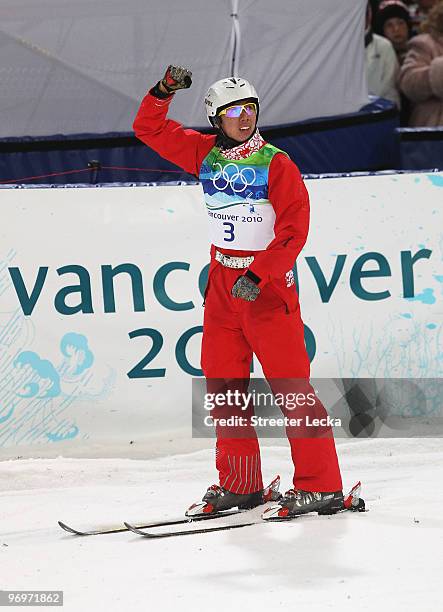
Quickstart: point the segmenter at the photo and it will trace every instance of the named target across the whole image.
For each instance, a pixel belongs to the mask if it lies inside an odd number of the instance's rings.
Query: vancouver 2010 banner
[[[189,428],[191,405],[192,378],[202,376],[199,360],[203,313],[203,298],[209,259],[206,212],[200,185],[180,186],[128,186],[0,189],[2,216],[0,232],[0,445],[6,452],[21,446],[53,444],[58,453],[65,443],[74,440],[83,446],[134,436],[139,432],[158,434]],[[443,173],[383,174],[306,180],[311,202],[311,223],[309,237],[292,273],[299,292],[307,348],[314,377],[357,378],[440,378],[443,374],[442,322],[443,276]],[[252,376],[261,376],[260,364],[254,359]]]

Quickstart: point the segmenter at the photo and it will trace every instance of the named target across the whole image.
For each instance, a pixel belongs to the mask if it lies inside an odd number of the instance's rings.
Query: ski
[[[197,522],[224,518],[235,515],[251,512],[251,510],[241,509],[226,510],[213,513],[190,515],[181,518],[160,520],[138,525],[125,522],[121,525],[97,527],[89,530],[80,530],[74,528],[58,520],[58,524],[64,531],[77,536],[88,536],[121,533],[130,531],[146,538],[152,539],[206,533],[218,531],[225,531],[250,526],[254,524],[270,522],[286,522],[301,518],[308,515],[288,516],[282,517],[278,515],[278,505],[267,508],[262,516],[263,520],[218,526],[193,529],[190,524]],[[359,497],[362,483],[358,482],[344,499],[343,508],[333,514],[337,514],[349,511],[354,512],[366,512],[364,500]],[[171,527],[178,525],[187,525],[191,528],[178,531],[161,531],[157,533],[148,530],[165,527]],[[329,513],[319,510],[318,515],[324,515]],[[196,503],[189,510],[197,509]]]
[[[125,522],[125,525],[127,529],[136,534],[145,538],[156,539],[171,537],[200,534],[218,531],[225,531],[240,528],[257,524],[256,522],[242,523],[238,524],[226,525],[214,527],[210,527],[177,531],[164,531],[157,533],[149,532]],[[212,517],[216,519],[221,517]]]
[[[268,518],[263,518],[268,513],[270,513],[279,506],[269,506],[265,511],[259,521],[254,521],[214,527],[204,527],[196,529],[191,528],[178,531],[161,531],[157,533],[150,531],[145,531],[145,529],[152,529],[152,527],[138,527],[125,522],[125,527],[132,532],[145,538],[152,539],[158,539],[172,537],[178,537],[188,535],[209,533],[217,531],[224,531],[246,527],[256,524],[264,524],[272,522],[291,522],[310,515],[312,513],[281,517],[277,514],[273,514]],[[359,481],[344,498],[343,508],[333,513],[329,513],[323,509],[316,512],[321,516],[331,516],[348,512],[366,512],[365,501],[359,497],[361,489],[361,484]],[[220,515],[215,515],[214,518],[220,518]],[[243,510],[243,512],[251,512],[251,510],[247,511]]]
[[[166,519],[138,525],[130,525],[138,529],[145,529],[178,525],[199,521],[221,518],[241,513],[246,511],[246,509],[232,509],[213,512],[209,504],[205,503],[197,503],[192,505],[186,512],[184,517],[173,519]],[[77,536],[84,536],[103,535],[128,532],[129,528],[121,524],[104,526],[98,526],[90,529],[84,530],[77,529],[68,525],[62,521],[58,521],[58,525],[66,532]],[[280,477],[276,476],[272,482],[264,489],[263,494],[266,501],[276,500],[278,497],[278,490],[280,482]]]
[[[176,519],[167,519],[134,526],[140,529],[174,526],[172,525],[188,524],[192,522],[215,519],[233,515],[243,512],[242,510],[229,510],[218,513],[203,515],[192,517],[192,516]],[[82,536],[104,535],[127,532],[129,529],[125,526],[120,525],[110,526],[96,527],[89,530],[80,530],[72,527],[61,521],[58,521],[58,525],[65,531],[73,535]]]
[[[144,528],[139,528],[128,523],[124,523],[127,529],[136,534],[145,538],[152,539],[157,539],[171,537],[176,537],[188,535],[194,535],[214,532],[217,531],[226,531],[260,524],[264,524],[274,522],[290,522],[304,518],[310,514],[303,514],[287,518],[271,518],[264,520],[228,525],[213,527],[204,527],[196,529],[189,529],[177,531],[162,531],[158,533],[150,531],[145,531]],[[344,508],[333,514],[341,514],[347,512],[365,512],[364,502],[361,498],[358,511],[357,509]]]

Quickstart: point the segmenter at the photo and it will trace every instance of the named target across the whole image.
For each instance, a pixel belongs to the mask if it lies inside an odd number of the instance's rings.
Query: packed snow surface
[[[77,612],[103,610],[108,612],[132,610],[191,611],[289,610],[304,611],[346,610],[433,611],[441,610],[441,580],[443,565],[443,455],[441,439],[395,440],[385,439],[341,442],[338,449],[346,490],[361,478],[368,512],[324,517],[312,515],[287,523],[259,523],[236,530],[160,540],[143,539],[131,533],[81,538],[67,534],[57,526],[58,519],[78,528],[107,524],[120,524],[123,520],[141,523],[166,517],[178,517],[191,502],[199,500],[207,486],[216,481],[212,451],[204,450],[192,453],[145,460],[123,459],[27,459],[0,462],[0,590],[64,590],[64,610]],[[276,474],[281,474],[283,490],[291,486],[291,464],[287,447],[263,447],[262,458],[266,482]],[[223,520],[241,521],[244,517]]]

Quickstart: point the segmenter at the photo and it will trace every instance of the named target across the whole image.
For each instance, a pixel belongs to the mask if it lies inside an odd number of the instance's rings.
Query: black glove
[[[176,90],[189,88],[192,83],[192,72],[187,69],[180,66],[174,66],[170,65],[167,69],[165,74],[161,82],[163,86],[169,94],[174,93]]]
[[[246,301],[250,302],[255,301],[260,293],[260,289],[256,283],[248,276],[244,275],[238,277],[235,283],[232,288],[231,293],[235,298],[240,298]]]

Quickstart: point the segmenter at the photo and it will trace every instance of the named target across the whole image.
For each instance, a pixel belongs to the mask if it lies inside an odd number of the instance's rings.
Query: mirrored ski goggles
[[[251,116],[257,112],[257,105],[253,102],[248,103],[230,106],[226,108],[219,112],[219,116],[225,115],[230,118],[235,118],[240,117],[243,110],[245,111],[247,115]]]

